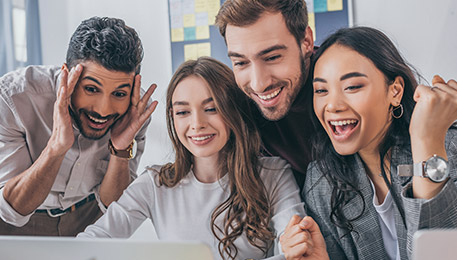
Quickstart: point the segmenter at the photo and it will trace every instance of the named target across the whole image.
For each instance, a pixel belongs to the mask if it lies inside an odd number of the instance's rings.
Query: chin
[[[106,128],[108,129],[98,130],[100,131],[96,130],[89,129],[91,130],[86,129],[89,127],[82,127],[80,130],[81,134],[86,138],[92,140],[98,140],[104,137],[108,132],[110,127]]]
[[[344,156],[352,155],[358,152],[345,145],[333,145],[333,146],[335,150],[339,155]]]

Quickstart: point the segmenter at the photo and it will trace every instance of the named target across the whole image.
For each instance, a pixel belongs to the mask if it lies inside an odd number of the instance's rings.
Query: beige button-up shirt
[[[16,212],[5,200],[3,196],[3,187],[8,180],[18,175],[30,167],[39,156],[47,144],[52,132],[53,120],[53,110],[59,83],[60,69],[56,67],[38,66],[32,66],[6,74],[0,80],[0,195],[0,217],[6,222],[17,226],[21,226],[27,223],[31,215],[23,216]],[[108,148],[109,133],[99,140],[91,140],[86,138],[74,127],[75,142],[71,148],[66,154],[54,183],[48,196],[38,209],[67,208],[91,194],[95,192],[100,208],[104,213],[105,209],[99,198],[99,188],[108,166],[110,155]],[[135,179],[140,157],[144,150],[146,129],[149,121],[146,122],[135,138],[137,142],[137,156],[129,162],[130,174]],[[41,184],[37,183],[37,190]]]

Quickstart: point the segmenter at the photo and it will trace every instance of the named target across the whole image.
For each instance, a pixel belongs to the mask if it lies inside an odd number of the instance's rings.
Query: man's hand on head
[[[111,133],[111,140],[114,147],[119,150],[126,149],[131,144],[133,139],[144,124],[154,111],[158,102],[154,100],[148,107],[148,102],[151,96],[154,92],[157,86],[156,84],[152,84],[144,95],[140,99],[141,79],[141,75],[136,75],[135,77],[130,106],[125,115],[114,124]]]
[[[52,154],[58,156],[65,154],[71,147],[74,141],[74,136],[71,116],[69,112],[69,107],[71,103],[71,96],[79,79],[83,69],[82,65],[79,64],[69,71],[65,63],[62,67],[60,78],[60,85],[58,90],[56,101],[54,105],[53,120],[53,128],[51,137],[48,143],[49,148]]]

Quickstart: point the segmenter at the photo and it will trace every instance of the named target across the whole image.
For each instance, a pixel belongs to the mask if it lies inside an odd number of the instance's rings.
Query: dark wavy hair
[[[231,195],[212,212],[211,221],[212,232],[219,241],[219,253],[225,260],[225,254],[231,259],[235,259],[239,251],[233,242],[244,233],[245,233],[250,244],[260,249],[266,253],[270,247],[275,237],[269,226],[271,218],[270,201],[264,185],[260,177],[260,167],[258,159],[260,148],[260,137],[251,115],[248,97],[237,87],[233,73],[230,68],[218,61],[208,57],[202,57],[197,60],[186,61],[177,70],[170,81],[167,91],[166,103],[168,131],[176,154],[175,162],[167,164],[160,169],[159,176],[159,183],[168,187],[176,186],[190,171],[193,163],[193,156],[180,141],[174,127],[172,99],[173,93],[180,82],[190,76],[196,76],[207,82],[217,111],[230,130],[230,136],[219,157],[219,166],[218,177],[227,172],[229,180],[228,189]],[[223,217],[223,227],[218,226],[215,222],[218,217]]]
[[[383,74],[385,78],[386,87],[394,82],[397,75],[404,79],[404,93],[401,101],[404,111],[403,116],[398,119],[393,119],[379,148],[380,152],[381,169],[384,180],[391,192],[394,201],[399,210],[405,224],[404,212],[401,201],[387,177],[384,167],[385,157],[392,146],[410,146],[409,124],[415,103],[413,99],[413,95],[417,85],[416,76],[420,77],[416,72],[403,58],[395,46],[383,32],[367,27],[342,28],[326,39],[315,54],[314,64],[330,46],[339,45],[352,49],[370,60]],[[313,124],[316,131],[313,139],[313,156],[317,159],[317,166],[333,187],[331,198],[331,213],[329,217],[334,224],[351,232],[353,228],[351,222],[361,217],[365,210],[365,202],[353,174],[354,170],[350,167],[355,160],[355,155],[342,156],[336,152],[326,132],[315,115],[313,115]],[[347,218],[344,214],[343,209],[348,202],[356,196],[360,197],[364,204],[362,211],[354,218]],[[310,111],[314,110],[310,106]]]
[[[133,28],[126,26],[124,21],[116,18],[101,17],[92,17],[82,22],[77,28],[70,40],[66,58],[67,65],[70,69],[75,66],[80,62],[85,61],[92,61],[96,62],[109,70],[124,72],[129,73],[134,71],[137,75],[140,71],[140,65],[143,58],[143,49],[141,41]]]
[[[287,27],[290,32],[295,38],[298,44],[301,43],[305,36],[306,29],[308,25],[308,16],[306,4],[303,0],[289,0],[285,1],[281,0],[226,0],[220,9],[216,17],[216,24],[218,27],[221,35],[225,38],[226,27],[229,24],[239,27],[251,25],[255,23],[265,12],[275,13],[280,12],[283,16]]]

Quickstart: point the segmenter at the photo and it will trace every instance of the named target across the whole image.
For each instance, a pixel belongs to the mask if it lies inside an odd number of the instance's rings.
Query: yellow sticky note
[[[198,58],[197,44],[186,44],[188,45],[184,45],[184,55],[185,61],[190,60],[190,59],[194,60]]]
[[[184,32],[183,28],[172,28],[171,31],[171,40],[172,42],[176,42],[183,41],[184,39]]]
[[[210,35],[209,30],[209,26],[197,26],[196,29],[196,39],[198,40],[205,39],[209,39]]]
[[[207,12],[208,10],[207,0],[195,0],[194,4],[195,6],[195,12]]]
[[[219,11],[220,7],[220,0],[207,0],[207,11],[210,13],[217,13]]]
[[[327,0],[327,5],[328,11],[338,11],[343,10],[343,0]]]
[[[201,43],[197,44],[197,51],[198,57],[207,56],[211,56],[211,46],[209,42],[205,43]]]
[[[315,14],[313,13],[308,13],[308,24],[310,28],[311,28],[313,33],[313,38],[315,42],[316,39],[316,35],[315,18]]]
[[[195,14],[185,14],[187,15],[183,15],[183,23],[184,27],[194,27],[195,25]]]

